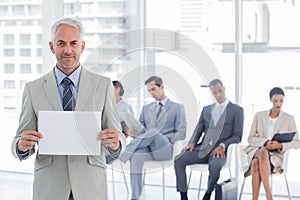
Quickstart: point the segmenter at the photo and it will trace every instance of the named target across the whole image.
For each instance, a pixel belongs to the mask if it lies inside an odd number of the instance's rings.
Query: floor
[[[20,173],[5,171],[0,171],[0,200],[30,200],[32,195],[32,189],[33,175],[30,173]],[[158,200],[163,199],[162,174],[162,171],[156,170],[147,174],[145,180],[145,185],[143,193],[142,200]],[[113,172],[115,182],[112,182],[112,171],[110,167],[107,172],[108,174],[108,180],[110,200],[125,200],[130,199],[130,195],[127,192],[123,174],[120,170],[116,169]],[[176,191],[174,183],[175,180],[173,172],[173,167],[168,167],[165,171],[166,176],[165,181],[166,185],[165,190],[165,200],[180,200],[179,195]],[[283,180],[279,179],[274,179],[274,200],[287,200],[286,193]],[[199,179],[200,175],[196,173],[192,177],[189,192],[189,199],[193,200],[197,200]],[[299,188],[300,182],[289,182],[293,200],[300,200]],[[251,200],[250,179],[246,181],[245,189],[242,198],[244,200]],[[202,187],[205,187],[206,181],[207,178],[203,178],[203,182]],[[200,191],[200,200],[204,193],[204,189]],[[264,200],[263,190],[259,199]],[[125,176],[128,183],[129,177],[127,172]],[[212,200],[214,200],[214,193],[212,196]],[[207,176],[204,172],[203,177]]]

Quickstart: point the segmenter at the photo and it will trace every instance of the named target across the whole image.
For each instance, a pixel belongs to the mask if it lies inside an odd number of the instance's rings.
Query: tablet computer
[[[291,142],[293,139],[296,133],[297,132],[288,132],[286,133],[278,133],[274,134],[274,137],[273,135],[272,141],[277,141],[281,143],[287,142]]]

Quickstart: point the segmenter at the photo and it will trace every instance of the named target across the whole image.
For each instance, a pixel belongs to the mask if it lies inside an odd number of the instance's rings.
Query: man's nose
[[[64,53],[71,53],[72,51],[72,50],[71,46],[67,44],[68,45],[65,45],[64,49]]]

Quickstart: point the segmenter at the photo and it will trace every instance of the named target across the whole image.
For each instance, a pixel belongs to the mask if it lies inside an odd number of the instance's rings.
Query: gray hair
[[[81,23],[82,22],[80,22],[75,19],[69,18],[63,18],[59,20],[52,25],[51,32],[51,39],[53,43],[55,39],[55,36],[57,29],[60,25],[68,25],[79,29],[80,33],[80,40],[83,41],[84,31],[84,29]]]

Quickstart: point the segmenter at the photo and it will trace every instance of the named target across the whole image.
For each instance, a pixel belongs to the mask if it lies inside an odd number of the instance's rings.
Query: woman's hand
[[[277,141],[268,141],[266,145],[266,148],[269,150],[273,150],[277,149],[282,150],[283,145]]]

